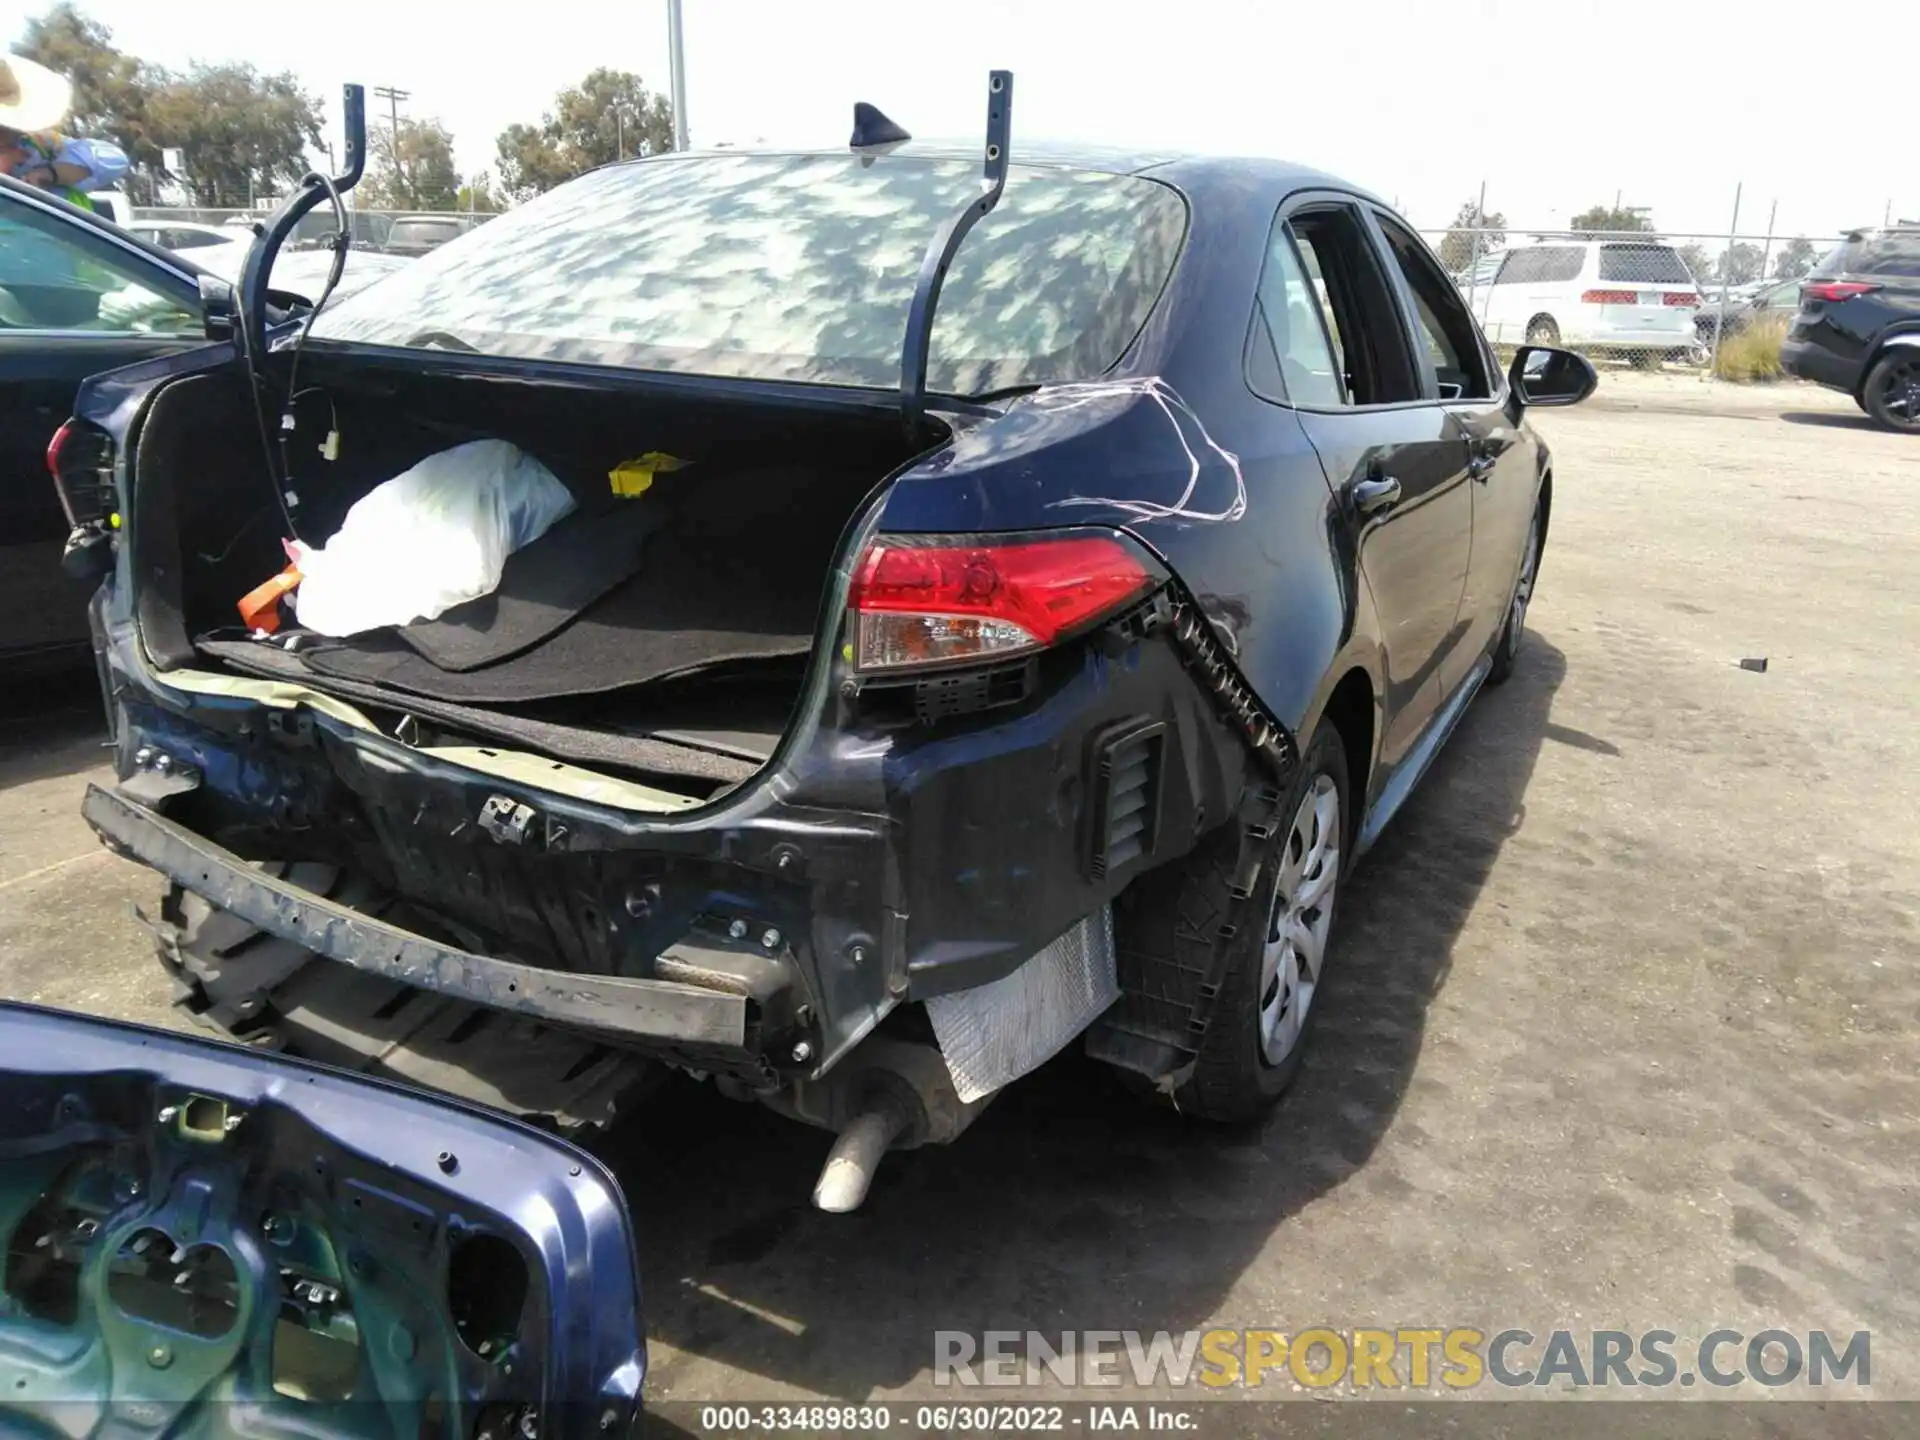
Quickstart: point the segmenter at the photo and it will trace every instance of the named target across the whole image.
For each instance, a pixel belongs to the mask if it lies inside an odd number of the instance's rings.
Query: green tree
[[[1652,233],[1655,227],[1649,216],[1634,208],[1596,205],[1574,216],[1568,225],[1571,231],[1586,238],[1591,238],[1611,232]]]
[[[520,201],[548,190],[570,177],[554,141],[550,139],[543,128],[515,122],[499,135],[496,146],[497,167],[503,192],[512,200]]]
[[[321,146],[319,101],[302,89],[290,73],[265,75],[245,63],[195,65],[183,76],[171,78],[152,92],[149,102],[152,138],[159,144],[184,150],[185,174],[181,177],[197,205],[244,205],[297,183],[309,168],[308,151]]]
[[[649,91],[638,74],[599,67],[586,76],[580,85],[561,92],[538,126],[516,122],[499,135],[496,146],[500,183],[507,195],[517,201],[542,192],[566,180],[616,160],[663,153],[672,147],[672,117],[667,98]]]
[[[1775,277],[1782,280],[1799,278],[1808,274],[1815,264],[1817,257],[1813,244],[1806,237],[1797,237],[1785,244],[1776,258],[1773,272]]]
[[[1691,275],[1698,281],[1707,279],[1712,273],[1714,262],[1707,250],[1697,242],[1688,242],[1677,247],[1679,253]]]
[[[1506,219],[1502,213],[1483,214],[1476,200],[1471,199],[1462,203],[1439,248],[1439,256],[1444,266],[1451,272],[1461,272],[1477,259],[1504,246]]]
[[[1718,259],[1714,279],[1730,285],[1741,285],[1761,278],[1762,253],[1759,247],[1746,242],[1736,242],[1725,250]]]
[[[483,170],[471,176],[456,193],[453,208],[460,211],[485,214],[498,212],[501,208],[498,198],[493,192],[490,173]]]
[[[397,135],[391,126],[378,126],[368,135],[369,173],[359,189],[359,203],[369,208],[436,210],[467,208],[455,202],[463,186],[455,163],[451,133],[437,120],[401,119]]]
[[[28,21],[22,40],[13,47],[15,53],[36,61],[71,79],[74,87],[73,106],[63,128],[66,133],[110,139],[126,151],[142,184],[149,189],[161,163],[160,145],[153,139],[148,111],[151,92],[166,76],[114,47],[109,29],[62,0],[41,16]]]

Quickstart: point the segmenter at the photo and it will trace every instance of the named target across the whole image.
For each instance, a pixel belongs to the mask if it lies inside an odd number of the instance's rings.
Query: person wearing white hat
[[[56,130],[71,106],[72,83],[48,68],[19,56],[0,56],[0,172],[56,193],[83,208],[93,208],[86,192],[110,187],[128,171],[130,161],[120,147],[110,142],[61,136]]]

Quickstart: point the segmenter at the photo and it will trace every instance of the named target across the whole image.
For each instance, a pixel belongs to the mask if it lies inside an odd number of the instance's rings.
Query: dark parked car
[[[393,223],[392,217],[384,213],[356,210],[348,212],[348,227],[354,249],[361,252],[386,250]],[[285,243],[285,248],[291,250],[320,249],[330,247],[338,227],[336,219],[330,210],[322,208],[302,220]]]
[[[635,1435],[645,1360],[631,1224],[614,1178],[588,1154],[521,1122],[421,1091],[190,1037],[21,1005],[0,1004],[0,1347],[5,1357],[9,1433],[106,1437],[132,1419],[139,1434],[295,1433],[321,1440],[378,1434],[521,1435],[584,1440]]]
[[[1803,286],[1799,313],[1782,348],[1782,364],[1789,373],[1850,394],[1878,423],[1901,432],[1920,433],[1920,225],[1854,231],[1816,267]]]
[[[390,254],[411,256],[424,255],[473,228],[479,221],[475,216],[455,213],[395,216],[386,232],[384,247]]]
[[[1795,278],[1771,282],[1741,300],[1730,299],[1725,313],[1723,335],[1739,334],[1757,322],[1787,325],[1797,313],[1800,305],[1800,293],[1805,281]],[[1709,285],[1703,288],[1703,304],[1694,319],[1700,343],[1710,346],[1716,329],[1723,325],[1717,289]]]
[[[850,1209],[886,1147],[951,1140],[998,1089],[1074,1040],[1201,1118],[1252,1118],[1292,1081],[1316,1014],[1343,879],[1410,793],[1479,690],[1515,669],[1553,502],[1552,462],[1523,411],[1585,398],[1595,372],[1574,354],[1524,346],[1505,375],[1441,267],[1401,216],[1337,179],[1280,162],[1056,154],[1009,164],[1005,74],[994,76],[986,164],[917,146],[866,111],[855,153],[671,155],[604,168],[558,188],[320,316],[292,386],[293,347],[222,347],[100,378],[81,399],[80,422],[110,453],[126,526],[95,611],[109,674],[118,784],[89,790],[84,811],[105,841],[173,882],[155,929],[188,1008],[245,1042],[409,1074],[565,1123],[602,1120],[648,1065],[671,1065],[840,1133],[815,1200]],[[514,440],[565,480],[578,511],[511,558],[497,591],[434,620],[342,636],[238,629],[234,602],[284,565],[282,520],[319,546],[360,496],[430,454],[474,437]],[[637,499],[610,492],[609,474],[648,454],[674,457]],[[258,395],[294,415],[284,461],[258,443]]]
[[[70,528],[48,479],[48,446],[72,410],[80,381],[101,371],[205,344],[195,266],[39,189],[0,176],[0,660],[15,674],[27,662],[58,661],[86,651],[85,589],[61,573],[61,549]]]

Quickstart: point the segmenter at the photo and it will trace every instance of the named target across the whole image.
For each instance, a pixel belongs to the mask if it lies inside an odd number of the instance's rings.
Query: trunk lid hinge
[[[993,70],[989,75],[987,128],[981,194],[950,217],[931,239],[924,256],[908,314],[903,353],[901,392],[902,420],[909,437],[918,437],[925,417],[931,328],[944,280],[957,250],[975,224],[997,206],[1003,192],[1008,171],[1013,74],[1008,70]]]

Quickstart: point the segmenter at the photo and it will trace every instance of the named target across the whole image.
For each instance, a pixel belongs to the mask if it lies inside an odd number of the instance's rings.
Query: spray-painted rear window
[[[321,315],[315,336],[393,346],[462,344],[488,354],[725,376],[882,387],[898,384],[906,319],[923,254],[939,223],[980,190],[979,162],[927,159],[903,152],[866,164],[851,156],[785,155],[673,156],[600,170],[543,195],[433,252],[379,286],[378,297],[353,297]],[[1015,165],[1001,201],[964,242],[947,278],[932,337],[929,388],[960,394],[1101,375],[1120,359],[1153,308],[1179,253],[1186,229],[1186,204],[1172,188],[1140,176]]]

